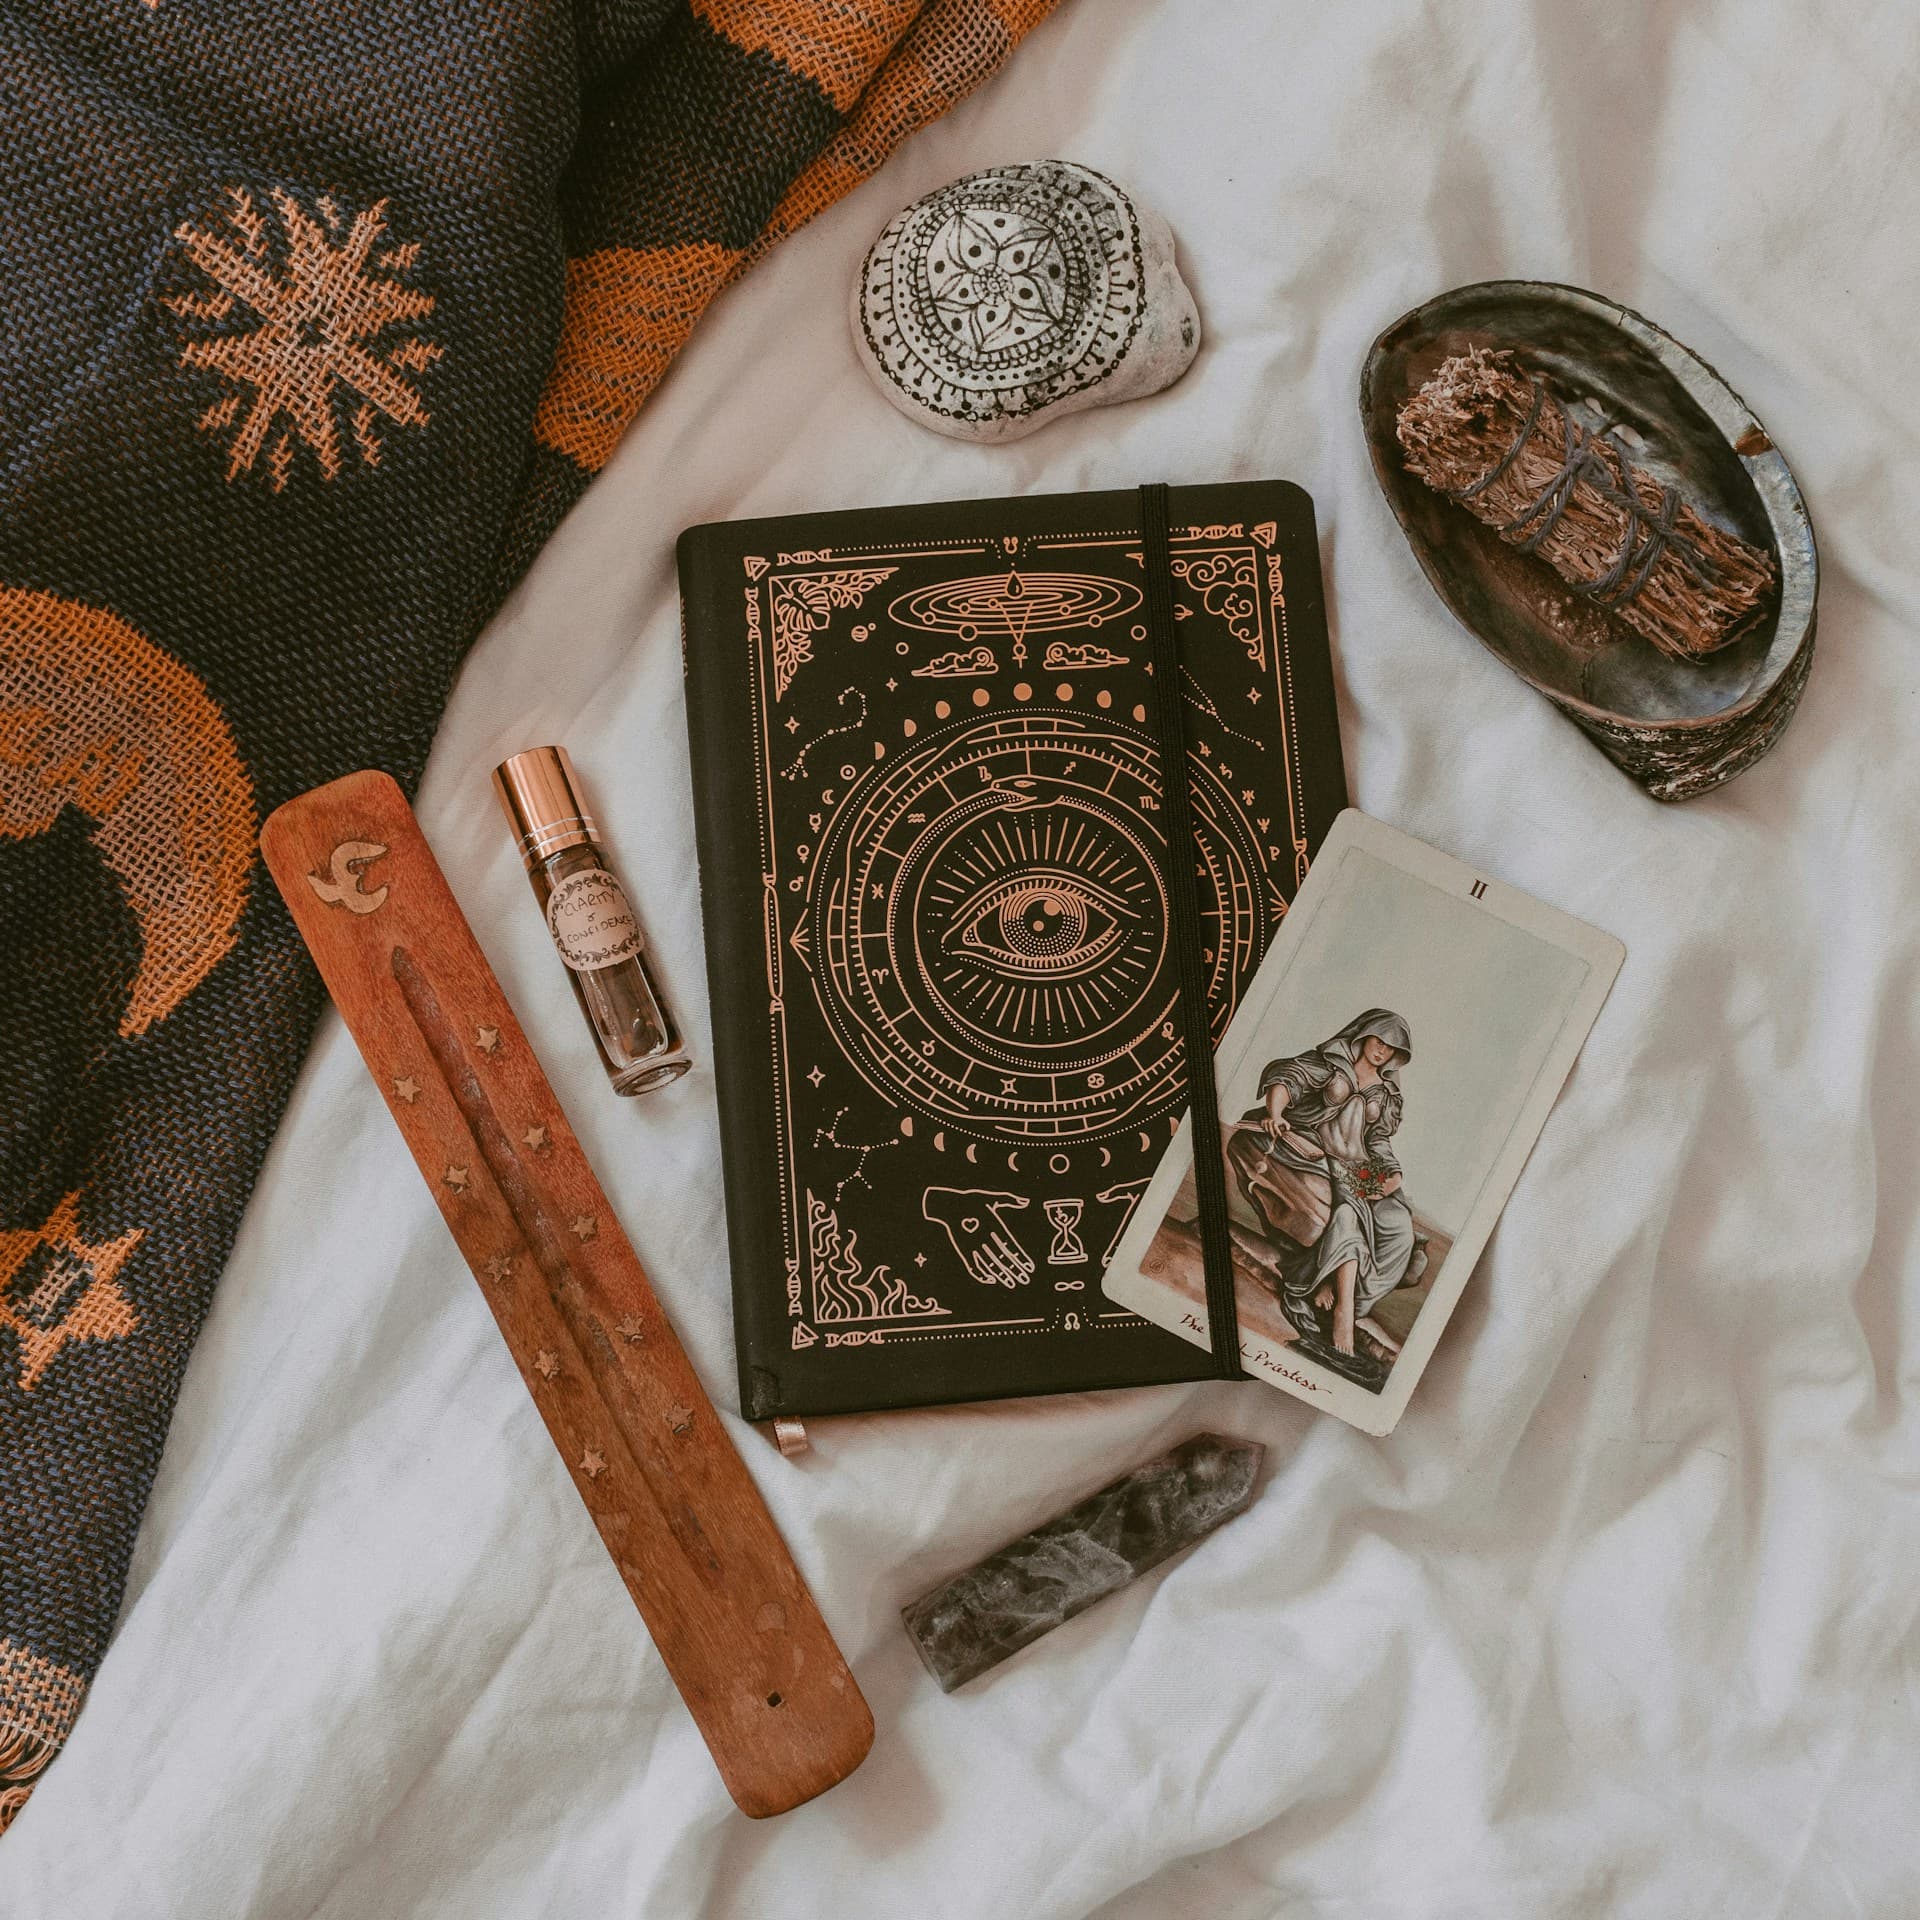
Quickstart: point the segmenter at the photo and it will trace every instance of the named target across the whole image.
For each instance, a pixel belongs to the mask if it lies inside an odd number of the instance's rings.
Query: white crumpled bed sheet
[[[564,739],[591,781],[703,1061],[710,1058],[677,651],[673,537],[711,518],[999,493],[1282,474],[1317,498],[1352,794],[1359,805],[1624,938],[1627,965],[1400,1433],[1372,1442],[1256,1385],[1173,1388],[821,1423],[801,1464],[735,1430],[877,1712],[872,1758],[828,1798],[765,1825],[733,1811],[342,1028],[330,1015],[254,1201],[179,1408],[115,1641],[68,1748],[0,1848],[0,1912],[13,1920],[551,1920],[555,1917],[1579,1916],[1811,1920],[1920,1913],[1920,1446],[1916,1440],[1920,993],[1914,860],[1920,817],[1919,11],[1906,3],[1162,5],[1071,0],[994,82],[724,297],[598,483],[470,658],[424,783],[422,818],[706,1379],[731,1404],[732,1361],[712,1078],[633,1104],[607,1094],[484,783],[504,752]],[[1372,481],[1355,414],[1356,372],[1376,331],[1443,286],[1502,274],[1570,280],[1634,304],[1700,351],[1755,406],[1798,470],[1822,541],[1821,649],[1801,714],[1773,756],[1724,792],[1663,811],[1453,625],[1426,588]],[[1109,170],[1172,220],[1208,332],[1201,360],[1170,393],[994,451],[934,439],[892,411],[853,362],[845,292],[867,240],[900,204],[969,167],[1051,153]],[[1203,1426],[1259,1437],[1273,1472],[1249,1516],[959,1697],[935,1691],[896,1623],[902,1602],[1106,1476]]]

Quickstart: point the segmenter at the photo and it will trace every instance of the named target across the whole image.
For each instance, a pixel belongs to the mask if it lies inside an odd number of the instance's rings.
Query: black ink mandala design
[[[967,175],[908,208],[889,225],[868,256],[859,295],[858,320],[869,348],[887,378],[919,407],[967,421],[1008,420],[1033,413],[1104,381],[1123,361],[1142,323],[1144,272],[1140,226],[1132,205],[1114,184],[1084,168],[1040,161]]]

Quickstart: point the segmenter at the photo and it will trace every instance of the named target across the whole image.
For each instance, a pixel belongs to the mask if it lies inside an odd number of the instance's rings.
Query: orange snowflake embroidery
[[[383,248],[387,202],[380,201],[345,224],[336,203],[322,195],[315,220],[285,191],[271,193],[284,243],[275,245],[271,223],[244,188],[234,187],[222,226],[180,225],[175,236],[213,288],[165,297],[161,303],[182,320],[219,326],[240,313],[242,326],[185,343],[178,364],[217,372],[240,388],[205,410],[198,424],[209,432],[230,428],[228,481],[253,468],[263,452],[273,490],[284,490],[295,453],[295,435],[312,451],[326,480],[337,478],[344,464],[342,414],[363,464],[380,466],[380,421],[423,427],[430,419],[412,379],[440,358],[444,349],[413,334],[397,337],[390,331],[430,315],[436,300],[386,274],[408,272],[418,260],[419,242]]]

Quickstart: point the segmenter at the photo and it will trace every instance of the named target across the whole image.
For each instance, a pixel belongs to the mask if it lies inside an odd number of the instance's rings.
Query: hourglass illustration
[[[1076,1196],[1045,1200],[1043,1204],[1045,1216],[1055,1235],[1048,1257],[1049,1265],[1083,1264],[1089,1257],[1076,1229],[1084,1208],[1084,1201]]]

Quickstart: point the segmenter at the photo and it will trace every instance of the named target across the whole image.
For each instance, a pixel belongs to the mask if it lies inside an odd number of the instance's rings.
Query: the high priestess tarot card
[[[1340,815],[1218,1050],[1217,1069],[1241,1358],[1249,1373],[1378,1435],[1396,1425],[1611,987],[1625,951],[1617,940],[1351,809]],[[1203,1347],[1211,1340],[1188,1121],[1165,1154],[1105,1273],[1109,1297]]]

